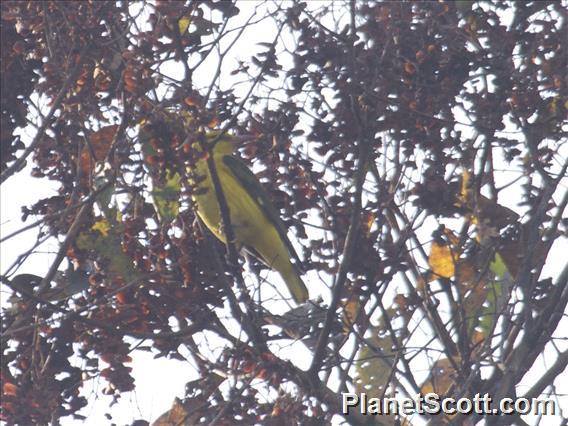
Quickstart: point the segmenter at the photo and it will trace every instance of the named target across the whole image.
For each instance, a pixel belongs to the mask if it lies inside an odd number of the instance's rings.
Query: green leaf
[[[495,322],[498,317],[502,307],[508,297],[508,290],[514,283],[513,277],[509,272],[503,259],[499,254],[496,254],[494,259],[490,266],[490,270],[494,275],[494,279],[487,284],[488,290],[486,301],[480,311],[479,316],[479,321],[477,325],[477,329],[485,339],[491,332]]]
[[[371,337],[367,340],[368,344],[364,345],[359,352],[356,366],[357,376],[355,383],[357,389],[357,393],[367,393],[369,397],[381,397],[384,393],[387,384],[395,361],[395,353],[392,348],[392,340],[387,328],[384,324],[384,318],[381,318],[379,325],[374,327],[370,327]],[[396,315],[395,308],[391,308],[386,311],[392,319]]]
[[[179,211],[179,199],[181,187],[181,177],[176,173],[168,172],[166,182],[162,185],[155,185],[152,194],[155,206],[157,210],[160,221],[168,221],[174,219],[177,215]]]
[[[109,264],[109,271],[116,278],[121,278],[125,281],[129,281],[135,278],[138,274],[134,266],[131,258],[122,250],[121,237],[123,226],[121,223],[112,222],[105,218],[101,218],[94,223],[90,230],[79,234],[76,241],[77,247],[83,250],[87,250],[94,251],[108,260]]]

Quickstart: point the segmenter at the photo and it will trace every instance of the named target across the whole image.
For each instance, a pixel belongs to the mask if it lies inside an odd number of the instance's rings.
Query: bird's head
[[[222,155],[230,155],[244,143],[252,140],[256,137],[252,135],[232,135],[228,133],[222,134],[221,130],[206,132],[206,143],[210,144],[214,144],[213,149],[213,156]]]

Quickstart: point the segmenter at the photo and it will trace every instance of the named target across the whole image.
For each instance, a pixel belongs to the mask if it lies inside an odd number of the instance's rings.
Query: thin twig
[[[70,86],[75,80],[83,62],[86,52],[89,47],[88,43],[82,48],[77,61],[70,73],[64,82],[54,101],[48,113],[29,146],[26,148],[21,156],[17,158],[13,164],[4,170],[0,177],[0,184],[17,172],[23,166],[26,159],[41,141],[47,128],[52,122],[55,113],[59,108]]]

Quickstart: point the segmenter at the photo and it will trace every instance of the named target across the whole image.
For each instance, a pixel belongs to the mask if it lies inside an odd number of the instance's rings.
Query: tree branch
[[[53,102],[51,107],[48,113],[29,146],[26,148],[21,156],[15,160],[13,164],[4,170],[0,176],[0,184],[17,172],[23,166],[26,159],[37,146],[42,139],[43,136],[48,127],[52,122],[55,113],[59,108],[69,88],[76,78],[83,62],[86,52],[90,45],[88,43],[82,48],[77,61],[70,73],[67,77]]]

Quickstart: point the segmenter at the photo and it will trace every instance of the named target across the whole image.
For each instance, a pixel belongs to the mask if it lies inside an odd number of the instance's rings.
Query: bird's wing
[[[227,155],[223,157],[224,164],[229,168],[235,177],[243,186],[261,209],[269,220],[275,227],[282,240],[290,253],[290,256],[294,258],[296,267],[303,270],[302,264],[295,250],[287,236],[287,231],[282,221],[278,212],[272,203],[266,192],[256,177],[245,164],[235,157]]]

